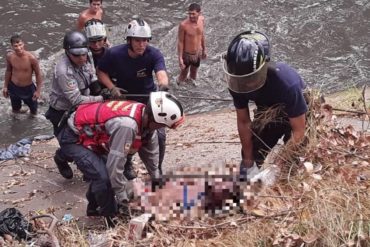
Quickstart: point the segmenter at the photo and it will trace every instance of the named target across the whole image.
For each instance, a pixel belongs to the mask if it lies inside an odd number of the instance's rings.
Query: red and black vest
[[[109,120],[116,117],[130,117],[134,119],[138,126],[138,131],[136,134],[135,139],[130,149],[138,150],[142,146],[141,137],[142,115],[145,105],[143,104],[131,101],[105,101],[107,102],[97,103],[81,104],[77,109],[75,114],[74,123],[79,132],[79,143],[88,148],[99,153],[109,153],[109,136],[105,129],[105,123]]]

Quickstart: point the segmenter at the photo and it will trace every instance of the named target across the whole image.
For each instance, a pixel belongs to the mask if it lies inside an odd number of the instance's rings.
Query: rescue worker
[[[107,34],[105,24],[100,20],[96,19],[92,19],[87,21],[84,28],[85,33],[88,40],[88,46],[89,50],[88,55],[89,62],[93,64],[96,69],[96,67],[100,58],[103,57],[109,47],[107,39]],[[100,95],[103,86],[97,79],[90,87],[90,95]]]
[[[89,45],[89,49],[91,52],[95,68],[97,65],[99,60],[106,52],[109,47],[108,43],[107,42],[107,33],[105,25],[101,20],[95,19],[90,19],[90,20],[86,22],[84,29]]]
[[[81,103],[102,102],[104,98],[103,96],[90,96],[90,85],[97,80],[95,68],[88,60],[88,41],[83,33],[76,31],[70,31],[65,34],[63,42],[63,47],[65,52],[58,61],[55,67],[51,86],[50,99],[50,105],[45,115],[47,119],[51,121],[54,129],[54,135],[56,136],[62,127],[64,121],[62,121],[63,115],[67,115],[71,109]],[[74,176],[71,168],[68,163],[73,161],[71,159],[67,160],[60,152],[60,149],[57,149],[54,158],[54,160],[58,168],[60,173],[65,179],[70,179]]]
[[[284,143],[291,142],[298,145],[303,140],[305,133],[305,114],[307,111],[307,105],[302,92],[305,86],[304,82],[298,73],[291,67],[285,63],[270,61],[270,45],[268,37],[264,33],[257,31],[246,31],[236,36],[229,45],[223,66],[228,85],[229,91],[233,99],[234,105],[236,109],[238,130],[242,148],[242,159],[240,167],[241,175],[249,179],[259,172],[259,168],[263,164],[264,160],[268,153],[277,143],[280,138],[284,135]],[[256,119],[265,111],[275,107],[280,107],[282,111],[260,130],[256,130],[262,126],[257,126]],[[253,122],[251,119],[248,105],[250,101],[254,101],[257,107]]]
[[[81,104],[68,120],[68,125],[58,134],[58,139],[61,146],[61,152],[67,157],[74,160],[78,168],[90,182],[86,196],[88,201],[87,216],[104,216],[110,218],[117,213],[117,203],[127,208],[130,197],[126,188],[127,180],[123,173],[126,162],[127,156],[137,152],[145,165],[152,179],[158,178],[159,174],[158,165],[158,139],[155,131],[152,135],[151,131],[162,127],[175,128],[184,121],[184,114],[180,102],[173,96],[166,92],[152,92],[150,96],[150,102],[146,105],[132,101],[107,101],[100,103]],[[107,155],[106,160],[103,155]]]
[[[111,90],[114,97],[121,95],[121,88],[128,92],[127,99],[134,100],[146,104],[149,97],[133,97],[128,94],[148,94],[155,91],[168,91],[168,78],[164,58],[161,52],[148,44],[152,37],[150,26],[144,20],[138,19],[130,22],[126,29],[126,37],[127,43],[110,48],[99,62],[97,72],[99,80],[104,86]],[[166,136],[165,129],[163,128],[158,130],[160,152],[159,161],[159,169],[162,170],[161,167],[164,157]],[[132,167],[132,158],[129,156],[128,161],[130,170],[125,173],[130,180],[136,177],[135,171]],[[157,80],[158,84],[154,83],[153,71]],[[116,81],[112,81],[112,77],[116,78]]]

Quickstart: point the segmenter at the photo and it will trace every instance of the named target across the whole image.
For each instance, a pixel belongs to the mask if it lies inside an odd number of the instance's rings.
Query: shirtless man
[[[90,7],[80,13],[77,23],[77,28],[80,32],[81,31],[84,29],[85,25],[86,22],[91,19],[95,19],[102,20],[103,14],[102,4],[102,0],[90,0]]]
[[[10,40],[13,51],[9,52],[6,57],[7,64],[3,89],[3,95],[6,99],[10,96],[12,111],[15,113],[21,113],[22,100],[30,109],[31,115],[36,115],[38,106],[37,101],[41,93],[41,87],[43,83],[43,79],[38,60],[36,58],[31,52],[25,50],[25,45],[22,39],[19,35],[13,35]],[[37,87],[33,82],[32,77],[33,73],[35,73]]]
[[[207,55],[206,52],[204,32],[204,18],[201,14],[201,10],[200,5],[193,3],[188,7],[188,18],[180,23],[179,27],[178,36],[178,52],[179,66],[181,71],[178,80],[178,84],[188,79],[187,77],[190,67],[190,79],[196,80],[197,75],[197,71],[200,65],[200,60],[205,59]]]

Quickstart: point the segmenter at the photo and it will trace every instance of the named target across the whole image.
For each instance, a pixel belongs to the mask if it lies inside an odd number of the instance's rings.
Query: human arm
[[[178,39],[177,43],[178,55],[179,66],[181,70],[185,69],[185,66],[183,60],[184,43],[185,35],[185,29],[183,23],[180,23],[178,31]]]
[[[202,20],[203,24],[202,31],[201,41],[202,55],[202,59],[206,59],[207,57],[207,52],[205,42],[205,21],[203,16]]]
[[[110,120],[108,126],[106,123],[107,131],[112,130],[110,137],[110,152],[109,152],[106,165],[108,174],[112,187],[117,197],[118,202],[123,202],[129,200],[129,196],[127,192],[127,179],[123,174],[124,170],[124,166],[126,162],[129,151],[132,145],[133,141],[135,137],[135,131],[134,129],[124,125],[118,119],[114,120]]]
[[[236,109],[237,119],[237,125],[239,136],[241,142],[243,155],[244,155],[243,160],[244,163],[247,168],[252,167],[254,163],[253,150],[252,136],[253,136],[251,129],[252,122],[250,116],[249,111],[249,107],[245,107],[247,108]]]
[[[122,94],[119,88],[116,87],[113,83],[111,79],[108,74],[104,72],[101,70],[97,69],[97,74],[99,82],[105,86],[105,87],[109,89],[110,93],[112,96],[118,98],[123,95]]]
[[[86,21],[86,17],[84,16],[84,12],[80,13],[80,14],[78,18],[76,26],[78,31],[82,31],[84,28],[85,23]]]
[[[106,88],[111,89],[115,86],[114,85],[113,82],[109,76],[108,73],[107,73],[103,71],[98,68],[97,69],[97,75],[100,83],[101,82]]]
[[[169,89],[168,87],[169,83],[169,79],[166,71],[166,67],[164,57],[162,53],[158,50],[158,52],[155,52],[153,58],[153,70],[154,70],[157,82],[157,86],[160,92],[161,91],[168,91]]]
[[[167,72],[165,70],[161,70],[155,73],[157,79],[158,85],[158,89],[161,91],[168,91],[169,88],[168,87],[169,82]]]
[[[32,99],[35,101],[35,100],[39,99],[39,98],[41,94],[41,90],[43,83],[43,77],[39,64],[38,60],[34,57],[32,55],[31,60],[31,62],[32,68],[35,73],[36,81],[36,90],[34,94]]]
[[[5,74],[3,89],[3,95],[6,99],[7,98],[9,97],[8,90],[8,86],[11,79],[12,72],[12,68],[10,60],[9,54],[8,54],[6,59],[7,63]]]
[[[289,118],[289,122],[291,126],[292,130],[292,138],[289,140],[291,141],[296,144],[297,144],[301,143],[305,135],[305,114],[303,114],[297,117]]]
[[[149,134],[148,138],[143,144],[140,149],[138,153],[146,168],[152,180],[159,177],[159,170],[158,166],[159,158],[159,151],[158,136],[157,131],[152,132],[154,133]]]

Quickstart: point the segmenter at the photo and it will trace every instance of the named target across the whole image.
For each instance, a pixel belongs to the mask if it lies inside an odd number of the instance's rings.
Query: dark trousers
[[[53,131],[55,136],[57,136],[63,126],[59,126],[59,124],[62,118],[66,111],[62,110],[57,110],[50,106],[49,107],[49,108],[45,114],[46,119],[47,119],[52,123],[53,127]],[[66,160],[61,151],[59,147],[55,152],[55,156],[58,156],[59,160],[65,160],[69,162],[71,162],[74,160],[70,159]]]
[[[59,131],[58,127],[59,123],[63,116],[65,112],[64,110],[57,110],[50,106],[48,107],[50,108],[46,111],[45,115],[46,119],[47,119],[52,123],[53,127],[54,135],[57,136]]]
[[[288,117],[283,117],[266,124],[262,130],[258,132],[254,131],[252,140],[253,144],[253,153],[254,159],[258,167],[262,165],[266,157],[271,150],[277,143],[279,139],[283,136],[284,144],[290,139],[292,130],[289,121]],[[256,130],[253,125],[256,123],[252,123],[252,130]]]
[[[37,112],[38,104],[37,100],[33,100],[33,95],[36,90],[36,86],[33,83],[27,86],[23,87],[16,86],[13,82],[10,81],[8,86],[9,94],[11,102],[12,110],[16,111],[20,110],[22,105],[22,101],[29,107],[32,114],[36,114]]]
[[[105,163],[105,159],[97,154],[81,145],[77,144],[78,136],[67,126],[61,130],[58,136],[59,143],[61,147],[60,152],[65,159],[73,159],[78,168],[90,182],[90,184],[86,196],[89,203],[88,208],[91,209],[96,209],[100,215],[108,217],[116,215],[117,209],[117,205],[110,182]]]

